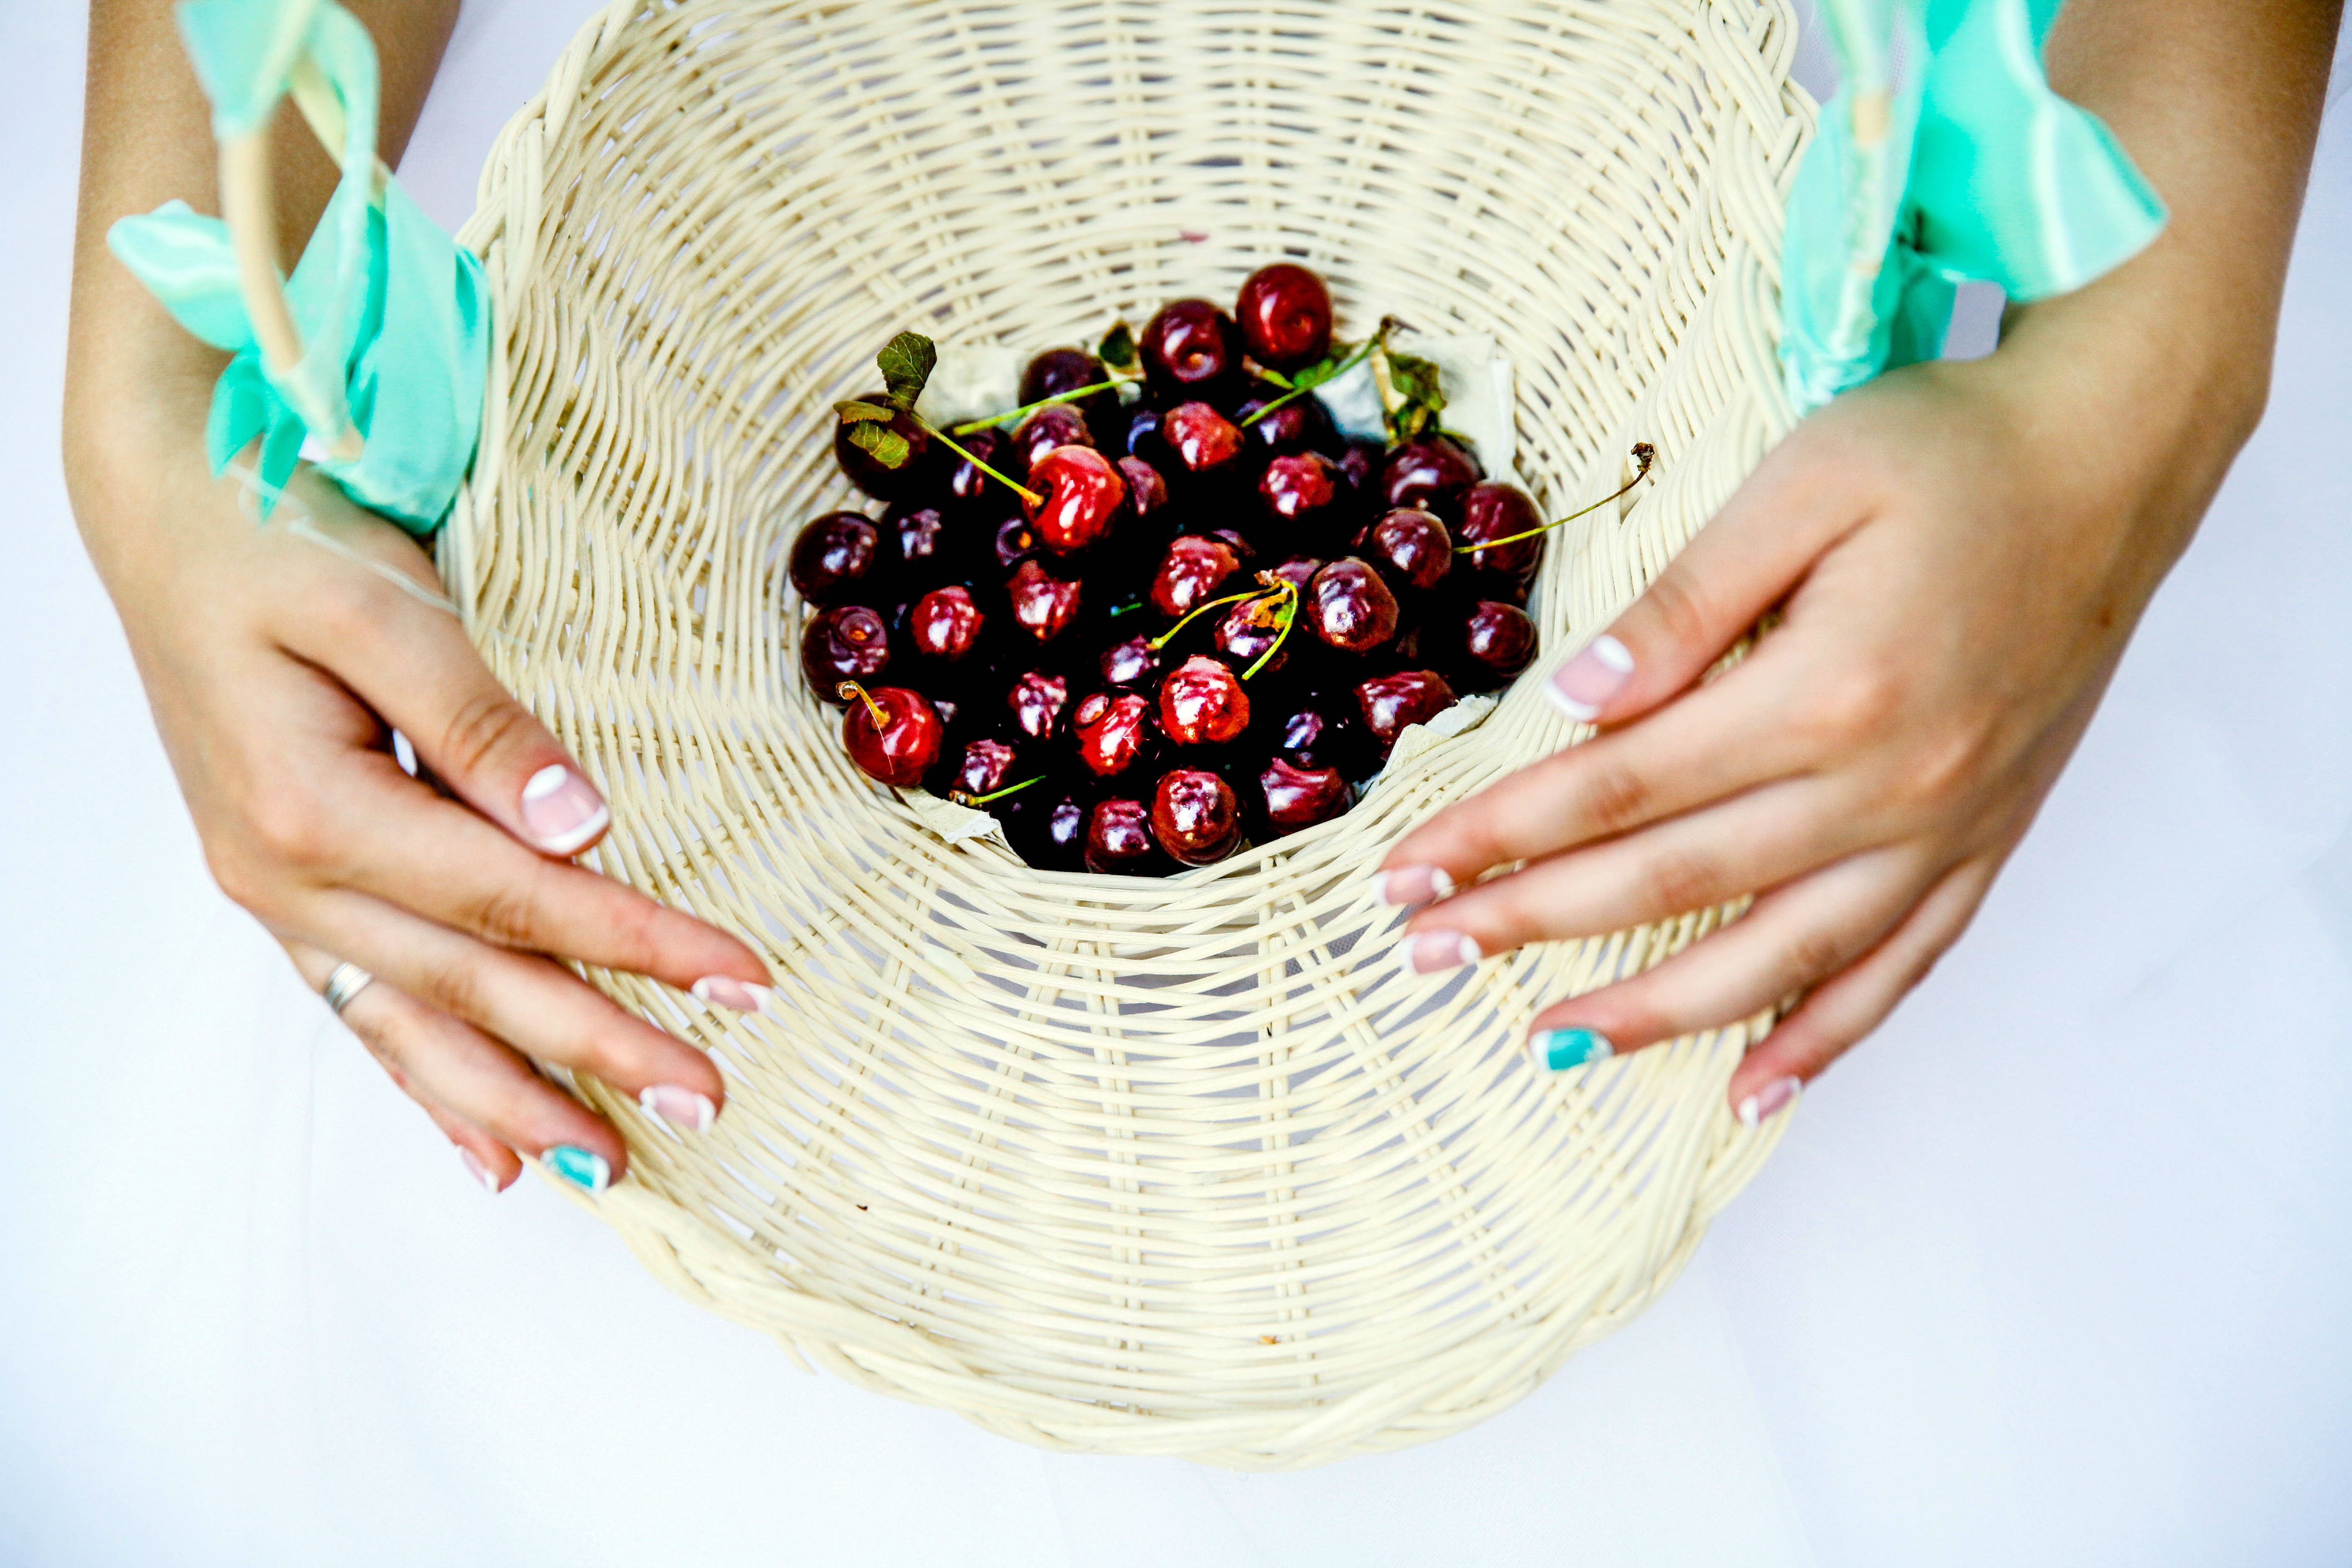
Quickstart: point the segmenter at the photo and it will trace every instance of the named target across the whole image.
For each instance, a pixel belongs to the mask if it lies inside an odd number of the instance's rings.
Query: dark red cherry
[[[1328,520],[1340,493],[1340,474],[1331,460],[1317,453],[1307,452],[1276,457],[1260,478],[1257,490],[1265,515],[1279,528],[1297,531],[1309,530]]]
[[[789,557],[788,574],[794,588],[812,605],[834,604],[856,595],[874,565],[880,550],[880,534],[871,521],[860,513],[837,510],[820,517],[804,525],[796,537]]]
[[[1174,463],[1174,455],[1167,444],[1162,430],[1162,415],[1159,409],[1145,407],[1133,410],[1129,417],[1125,439],[1125,453],[1158,468],[1165,468]]]
[[[941,510],[929,506],[912,508],[902,505],[890,509],[878,526],[883,563],[902,571],[912,584],[936,583],[948,573],[951,535]]]
[[[1032,671],[1023,673],[1014,679],[1008,697],[1008,705],[1021,731],[1035,741],[1051,740],[1058,731],[1069,697],[1069,683],[1065,676]]]
[[[949,501],[962,513],[1014,505],[1013,493],[997,480],[989,477],[971,458],[1015,479],[1021,478],[1025,465],[1016,454],[1012,437],[1001,430],[990,427],[960,439],[970,458],[951,452],[947,453]]]
[[[848,700],[838,695],[838,689],[845,680],[869,684],[887,668],[891,651],[883,617],[870,607],[844,605],[818,611],[803,627],[801,658],[803,675],[821,700],[837,705]]]
[[[1174,618],[1182,616],[1215,595],[1241,568],[1241,557],[1227,542],[1200,535],[1183,535],[1169,544],[1149,588],[1150,603],[1162,616]]]
[[[1163,666],[1161,657],[1152,647],[1149,635],[1139,634],[1109,648],[1101,656],[1099,666],[1105,684],[1116,687],[1155,686]]]
[[[1303,611],[1310,629],[1324,643],[1345,653],[1369,653],[1396,636],[1400,614],[1395,597],[1374,569],[1360,559],[1350,557],[1329,563],[1318,571],[1309,585]]]
[[[1150,518],[1169,505],[1170,495],[1166,481],[1158,470],[1140,458],[1127,456],[1118,459],[1116,466],[1128,485],[1130,510],[1138,519]]]
[[[1114,797],[1097,802],[1087,818],[1084,863],[1088,870],[1103,874],[1162,875],[1170,867],[1150,831],[1150,811],[1141,800]]]
[[[1237,676],[1228,665],[1202,655],[1187,658],[1161,685],[1159,710],[1161,729],[1180,744],[1223,744],[1237,739],[1249,724],[1249,700]]]
[[[1073,729],[1079,758],[1095,775],[1107,778],[1124,773],[1154,750],[1150,701],[1139,694],[1097,692],[1081,699],[1073,713]]]
[[[1539,639],[1533,622],[1524,610],[1509,603],[1481,599],[1473,604],[1454,631],[1465,673],[1473,689],[1489,689],[1504,685],[1524,671],[1533,661]]]
[[[1338,767],[1302,768],[1283,758],[1275,757],[1259,774],[1256,782],[1263,798],[1263,816],[1273,836],[1288,835],[1345,812],[1350,803],[1350,788]]]
[[[1217,624],[1213,640],[1220,655],[1234,668],[1245,671],[1253,668],[1260,658],[1279,647],[1260,674],[1269,674],[1281,670],[1290,660],[1292,647],[1268,612],[1256,601],[1240,601],[1225,610]]]
[[[844,419],[837,421],[834,443],[835,459],[846,477],[865,493],[887,502],[911,499],[930,485],[936,477],[937,454],[930,436],[909,413],[897,412],[886,426],[875,423],[903,439],[908,450],[903,462],[896,468],[885,467],[874,455],[855,444],[851,438],[853,422]],[[887,394],[876,392],[860,400],[879,407],[889,407]]]
[[[1074,872],[1082,868],[1087,816],[1087,798],[1050,781],[1022,790],[983,807],[1003,823],[1008,842],[1028,865],[1042,869]],[[1023,782],[1019,776],[1011,778],[1011,784]]]
[[[998,565],[1008,573],[1021,563],[1033,558],[1041,547],[1035,531],[1024,518],[1015,516],[999,524],[994,532],[993,553]]]
[[[1321,278],[1308,268],[1289,263],[1276,263],[1256,270],[1244,284],[1237,303],[1236,317],[1250,356],[1273,370],[1297,370],[1323,359],[1328,352],[1332,329],[1332,305],[1328,290]]]
[[[1291,555],[1273,568],[1271,574],[1276,579],[1289,582],[1303,594],[1326,562],[1314,557],[1303,555]]]
[[[1235,411],[1234,421],[1242,428],[1246,442],[1253,443],[1263,455],[1276,456],[1324,449],[1333,445],[1333,433],[1328,415],[1319,401],[1311,395],[1292,399],[1265,413],[1283,395],[1283,389],[1268,386],[1264,394],[1244,402]]]
[[[1523,587],[1531,581],[1541,563],[1546,537],[1539,533],[1507,545],[1485,549],[1477,548],[1485,541],[1510,538],[1541,528],[1546,521],[1533,500],[1514,485],[1487,481],[1473,487],[1465,497],[1457,538],[1470,569],[1508,580]]]
[[[919,693],[901,687],[866,689],[865,700],[851,692],[844,717],[844,743],[856,764],[879,782],[902,787],[915,787],[936,762],[941,750],[944,725],[930,701]]]
[[[908,629],[914,647],[923,654],[945,661],[956,661],[969,655],[977,642],[985,618],[967,587],[951,585],[931,591],[918,601],[908,617]]]
[[[1105,365],[1094,355],[1075,348],[1059,348],[1037,355],[1025,368],[1020,383],[1018,399],[1022,406],[1088,387],[1099,386],[1110,378]],[[1107,388],[1080,401],[1081,407],[1089,407],[1100,399],[1116,400],[1116,391]]]
[[[1435,588],[1446,576],[1452,563],[1452,543],[1444,525],[1434,514],[1415,509],[1400,509],[1390,512],[1370,527],[1360,547],[1366,557],[1396,589],[1426,592]]]
[[[1032,489],[1042,492],[1042,502],[1024,508],[1046,550],[1066,555],[1097,542],[1106,535],[1129,496],[1126,482],[1110,460],[1090,446],[1069,445],[1052,449],[1032,465],[1028,481]]]
[[[1212,397],[1229,389],[1238,379],[1244,351],[1240,331],[1232,319],[1209,300],[1190,299],[1172,301],[1150,320],[1139,343],[1147,380],[1151,391],[1164,403],[1192,397]]]
[[[1195,475],[1228,471],[1241,456],[1243,442],[1240,429],[1207,402],[1185,402],[1168,411],[1162,419],[1161,433],[1185,468]]]
[[[1207,865],[1228,857],[1241,842],[1239,801],[1233,788],[1215,773],[1199,769],[1177,769],[1162,775],[1154,790],[1150,820],[1153,836],[1164,850],[1184,865]]]
[[[1444,437],[1423,437],[1397,447],[1386,456],[1381,481],[1381,498],[1386,509],[1418,508],[1449,518],[1460,515],[1460,507],[1470,489],[1481,480],[1482,472],[1475,459],[1461,447]]]
[[[1057,447],[1071,445],[1093,447],[1096,444],[1088,424],[1081,413],[1066,405],[1054,405],[1034,411],[1020,423],[1012,438],[1012,447],[1024,465],[1033,472],[1039,460]]]
[[[1354,689],[1365,724],[1384,754],[1393,745],[1400,733],[1409,725],[1424,722],[1455,704],[1455,693],[1441,675],[1428,669],[1402,671],[1361,682]]]
[[[1367,760],[1368,744],[1351,694],[1343,694],[1344,710],[1318,695],[1310,696],[1281,719],[1275,731],[1276,752],[1305,773],[1334,767],[1344,772],[1358,771]]]
[[[1014,620],[1041,644],[1064,633],[1076,617],[1081,594],[1080,584],[1055,578],[1034,560],[1025,560],[1016,567],[1006,585]]]
[[[1018,756],[1013,745],[999,740],[983,738],[966,743],[949,786],[973,797],[991,795],[1020,781],[1012,773]]]

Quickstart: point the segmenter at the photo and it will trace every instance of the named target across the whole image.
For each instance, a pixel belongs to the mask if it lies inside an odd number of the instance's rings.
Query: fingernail
[[[1738,1120],[1751,1130],[1784,1109],[1798,1097],[1802,1084],[1797,1078],[1790,1077],[1773,1081],[1741,1101],[1737,1110]]]
[[[610,1165],[604,1157],[591,1151],[572,1145],[559,1144],[549,1147],[540,1157],[541,1163],[558,1177],[592,1194],[603,1193],[611,1184]]]
[[[773,994],[771,988],[719,975],[714,975],[697,980],[689,989],[689,994],[705,1004],[748,1013],[766,1011]]]
[[[1385,873],[1381,878],[1379,895],[1382,902],[1394,906],[1423,904],[1451,896],[1457,890],[1455,881],[1440,867],[1421,865],[1402,867]]]
[[[1413,937],[1410,952],[1411,967],[1417,973],[1427,973],[1478,963],[1484,955],[1477,942],[1465,933],[1433,930]]]
[[[1591,1027],[1573,1026],[1540,1032],[1530,1041],[1537,1062],[1552,1071],[1565,1071],[1606,1060],[1617,1053],[1611,1039]]]
[[[502,1189],[495,1173],[477,1156],[469,1150],[461,1147],[458,1151],[461,1160],[469,1174],[488,1193],[496,1196]]]
[[[535,773],[523,787],[520,808],[525,830],[537,848],[552,855],[570,856],[586,846],[610,823],[610,809],[593,786],[565,765],[552,764]]]
[[[1545,689],[1552,703],[1570,719],[1589,722],[1597,718],[1603,706],[1624,686],[1634,668],[1633,658],[1622,642],[1606,632],[1594,638],[1554,674]]]
[[[715,1120],[716,1107],[709,1097],[680,1086],[656,1083],[641,1090],[638,1099],[641,1110],[676,1129],[707,1133]]]

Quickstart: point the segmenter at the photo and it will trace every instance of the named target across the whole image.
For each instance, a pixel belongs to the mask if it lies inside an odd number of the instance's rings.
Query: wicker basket
[[[1794,26],[1782,0],[772,0],[623,1],[587,27],[497,145],[466,240],[487,262],[499,325],[481,457],[443,546],[450,584],[491,665],[577,752],[614,805],[597,867],[748,937],[778,975],[778,1016],[721,1017],[634,975],[594,975],[611,994],[717,1054],[731,1101],[714,1132],[681,1140],[593,1081],[577,1089],[628,1135],[632,1176],[594,1205],[653,1270],[688,1299],[773,1334],[826,1370],[1044,1446],[1286,1468],[1423,1441],[1499,1410],[1655,1297],[1776,1136],[1737,1125],[1723,1091],[1752,1030],[1725,1030],[1557,1078],[1533,1069],[1520,1042],[1537,1007],[1655,962],[1713,926],[1721,911],[1422,979],[1402,971],[1370,874],[1390,841],[1423,815],[1576,738],[1528,681],[1460,738],[1417,736],[1351,815],[1166,882],[1044,874],[860,776],[800,679],[782,550],[806,517],[854,500],[829,458],[830,403],[865,390],[875,349],[900,329],[1038,350],[1193,291],[1227,298],[1251,267],[1288,254],[1331,279],[1345,335],[1391,311],[1425,329],[1494,332],[1516,361],[1520,477],[1556,508],[1616,489],[1634,439],[1656,443],[1660,477],[1555,543],[1536,605],[1548,650],[1567,651],[1636,594],[1785,427],[1772,351],[1780,204],[1811,112],[1785,79]]]

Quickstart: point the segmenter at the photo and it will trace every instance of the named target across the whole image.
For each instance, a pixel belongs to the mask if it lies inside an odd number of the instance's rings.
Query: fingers
[[[1770,607],[1790,591],[1822,552],[1864,519],[1863,503],[1835,484],[1835,465],[1821,460],[1819,438],[1810,443],[1787,442],[1768,457],[1717,515],[1664,569],[1635,603],[1555,671],[1545,689],[1554,705],[1577,721],[1612,724],[1645,712],[1690,685]]]

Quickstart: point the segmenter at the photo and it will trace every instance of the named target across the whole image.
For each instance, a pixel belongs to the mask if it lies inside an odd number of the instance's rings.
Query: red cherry
[[[938,454],[928,431],[908,412],[896,412],[884,427],[906,442],[908,454],[898,468],[887,468],[852,439],[854,423],[845,418],[837,422],[833,444],[836,461],[847,478],[868,495],[889,502],[908,499],[929,487],[937,478]],[[887,393],[873,392],[860,400],[878,407],[889,407]]]
[[[1013,497],[1003,485],[981,468],[979,462],[1018,479],[1024,464],[1015,455],[1012,438],[1000,429],[984,429],[961,439],[970,458],[950,451],[948,490],[950,500],[966,514],[987,503],[1011,503]]]
[[[1344,652],[1367,653],[1395,637],[1400,617],[1396,599],[1376,572],[1361,560],[1349,557],[1324,565],[1310,584],[1304,610],[1310,627],[1321,641]]]
[[[1008,695],[1008,703],[1019,729],[1033,739],[1044,741],[1055,735],[1070,693],[1066,678],[1031,670],[1017,677]]]
[[[1223,743],[1236,740],[1248,726],[1250,713],[1249,700],[1236,675],[1225,663],[1204,656],[1193,656],[1163,680],[1160,703],[1160,726],[1171,738],[1182,744]]]
[[[1139,520],[1150,517],[1169,505],[1170,494],[1164,477],[1146,461],[1131,456],[1117,459],[1116,466],[1128,485],[1131,510]]]
[[[1087,818],[1084,860],[1087,869],[1103,874],[1139,874],[1166,867],[1150,830],[1150,812],[1142,801],[1133,799],[1111,798],[1097,802]]]
[[[1166,617],[1181,617],[1214,595],[1241,569],[1241,558],[1227,542],[1199,535],[1184,535],[1171,542],[1149,588],[1151,605]]]
[[[1350,803],[1349,784],[1338,768],[1304,769],[1276,756],[1258,776],[1257,784],[1263,796],[1265,820],[1275,836],[1287,835],[1341,814]]]
[[[919,576],[926,573],[935,573],[946,563],[944,551],[948,542],[943,513],[936,507],[909,508],[902,506],[890,509],[879,525],[885,562],[892,561]]]
[[[1328,352],[1332,328],[1332,305],[1328,288],[1321,278],[1305,267],[1278,262],[1257,270],[1244,283],[1235,314],[1251,356],[1271,369],[1289,371],[1320,361]]]
[[[908,632],[917,649],[934,658],[950,661],[964,658],[977,642],[985,617],[967,588],[954,584],[927,593],[909,613]]]
[[[1456,702],[1455,693],[1441,675],[1430,670],[1407,670],[1365,681],[1355,688],[1357,699],[1368,728],[1384,753],[1407,726],[1429,721]]]
[[[1077,615],[1081,584],[1055,578],[1034,559],[1020,562],[1007,585],[1014,619],[1040,643],[1047,642],[1067,629]]]
[[[1030,468],[1029,485],[1043,495],[1038,504],[1024,503],[1025,511],[1048,551],[1066,554],[1082,549],[1104,538],[1129,496],[1126,482],[1110,460],[1090,446],[1065,445],[1044,454]]]
[[[884,619],[875,611],[865,606],[843,605],[820,610],[803,628],[801,659],[803,675],[821,700],[837,705],[848,700],[838,695],[838,688],[845,681],[869,682],[880,676],[888,665],[891,652]]]
[[[1171,857],[1187,865],[1207,865],[1229,856],[1241,841],[1238,799],[1230,785],[1215,773],[1198,769],[1178,769],[1162,775],[1154,792],[1150,820],[1154,837]]]
[[[1239,374],[1244,351],[1240,331],[1232,319],[1210,301],[1190,298],[1167,304],[1146,326],[1139,345],[1148,382],[1163,401],[1212,395],[1227,387]]]
[[[812,605],[831,605],[856,593],[873,566],[880,548],[880,535],[872,521],[858,512],[835,511],[810,521],[797,534],[789,559],[788,574],[794,588]]]
[[[1040,546],[1034,529],[1023,518],[1017,516],[1006,520],[996,528],[993,540],[993,549],[996,561],[1001,568],[1010,571],[1036,553]]]
[[[1316,574],[1326,563],[1319,559],[1304,555],[1291,555],[1272,569],[1272,575],[1280,580],[1288,582],[1303,594]]]
[[[1538,635],[1531,618],[1517,605],[1493,600],[1481,600],[1473,605],[1461,626],[1462,650],[1469,663],[1477,669],[1484,680],[1498,686],[1517,677],[1532,663],[1538,647]]]
[[[1546,537],[1540,533],[1496,548],[1476,548],[1485,541],[1515,537],[1543,527],[1545,520],[1532,499],[1515,486],[1496,481],[1476,484],[1465,496],[1458,537],[1471,570],[1493,574],[1522,586],[1531,581],[1542,560]]]
[[[852,689],[844,720],[844,744],[856,765],[881,783],[904,787],[918,785],[940,755],[944,727],[931,702],[919,693],[904,688],[884,687],[859,694],[863,688]]]
[[[1463,447],[1442,437],[1425,437],[1401,445],[1387,454],[1380,486],[1386,509],[1418,508],[1449,517],[1458,515],[1463,500],[1483,476],[1477,463]]]
[[[1198,475],[1225,468],[1240,457],[1243,440],[1240,429],[1207,402],[1186,402],[1169,411],[1162,419],[1161,433],[1188,470]]]
[[[1415,509],[1399,509],[1385,515],[1369,530],[1362,545],[1366,555],[1399,587],[1426,591],[1435,588],[1446,576],[1452,563],[1452,543],[1443,522],[1432,513]]]
[[[1213,640],[1218,650],[1233,667],[1246,670],[1254,668],[1259,658],[1281,646],[1261,673],[1280,671],[1289,661],[1292,646],[1271,619],[1254,601],[1242,601],[1229,607],[1218,621]]]
[[[1012,782],[1012,770],[1018,756],[1013,745],[994,739],[982,739],[968,742],[952,781],[952,789],[975,797],[994,794]]]
[[[1011,444],[1020,461],[1034,470],[1036,463],[1051,450],[1068,444],[1093,447],[1096,444],[1086,419],[1076,408],[1066,405],[1053,405],[1034,411],[1016,426]]]
[[[1161,668],[1161,660],[1148,635],[1140,634],[1111,647],[1101,656],[1100,668],[1104,681],[1113,687],[1134,687],[1155,681]]]
[[[1080,759],[1097,776],[1111,777],[1127,772],[1149,751],[1150,741],[1150,704],[1137,693],[1095,693],[1083,698],[1073,713],[1074,730]]]
[[[1320,454],[1309,452],[1275,458],[1258,481],[1258,492],[1265,514],[1276,522],[1295,526],[1310,525],[1325,517],[1341,492],[1341,477],[1336,465]]]

